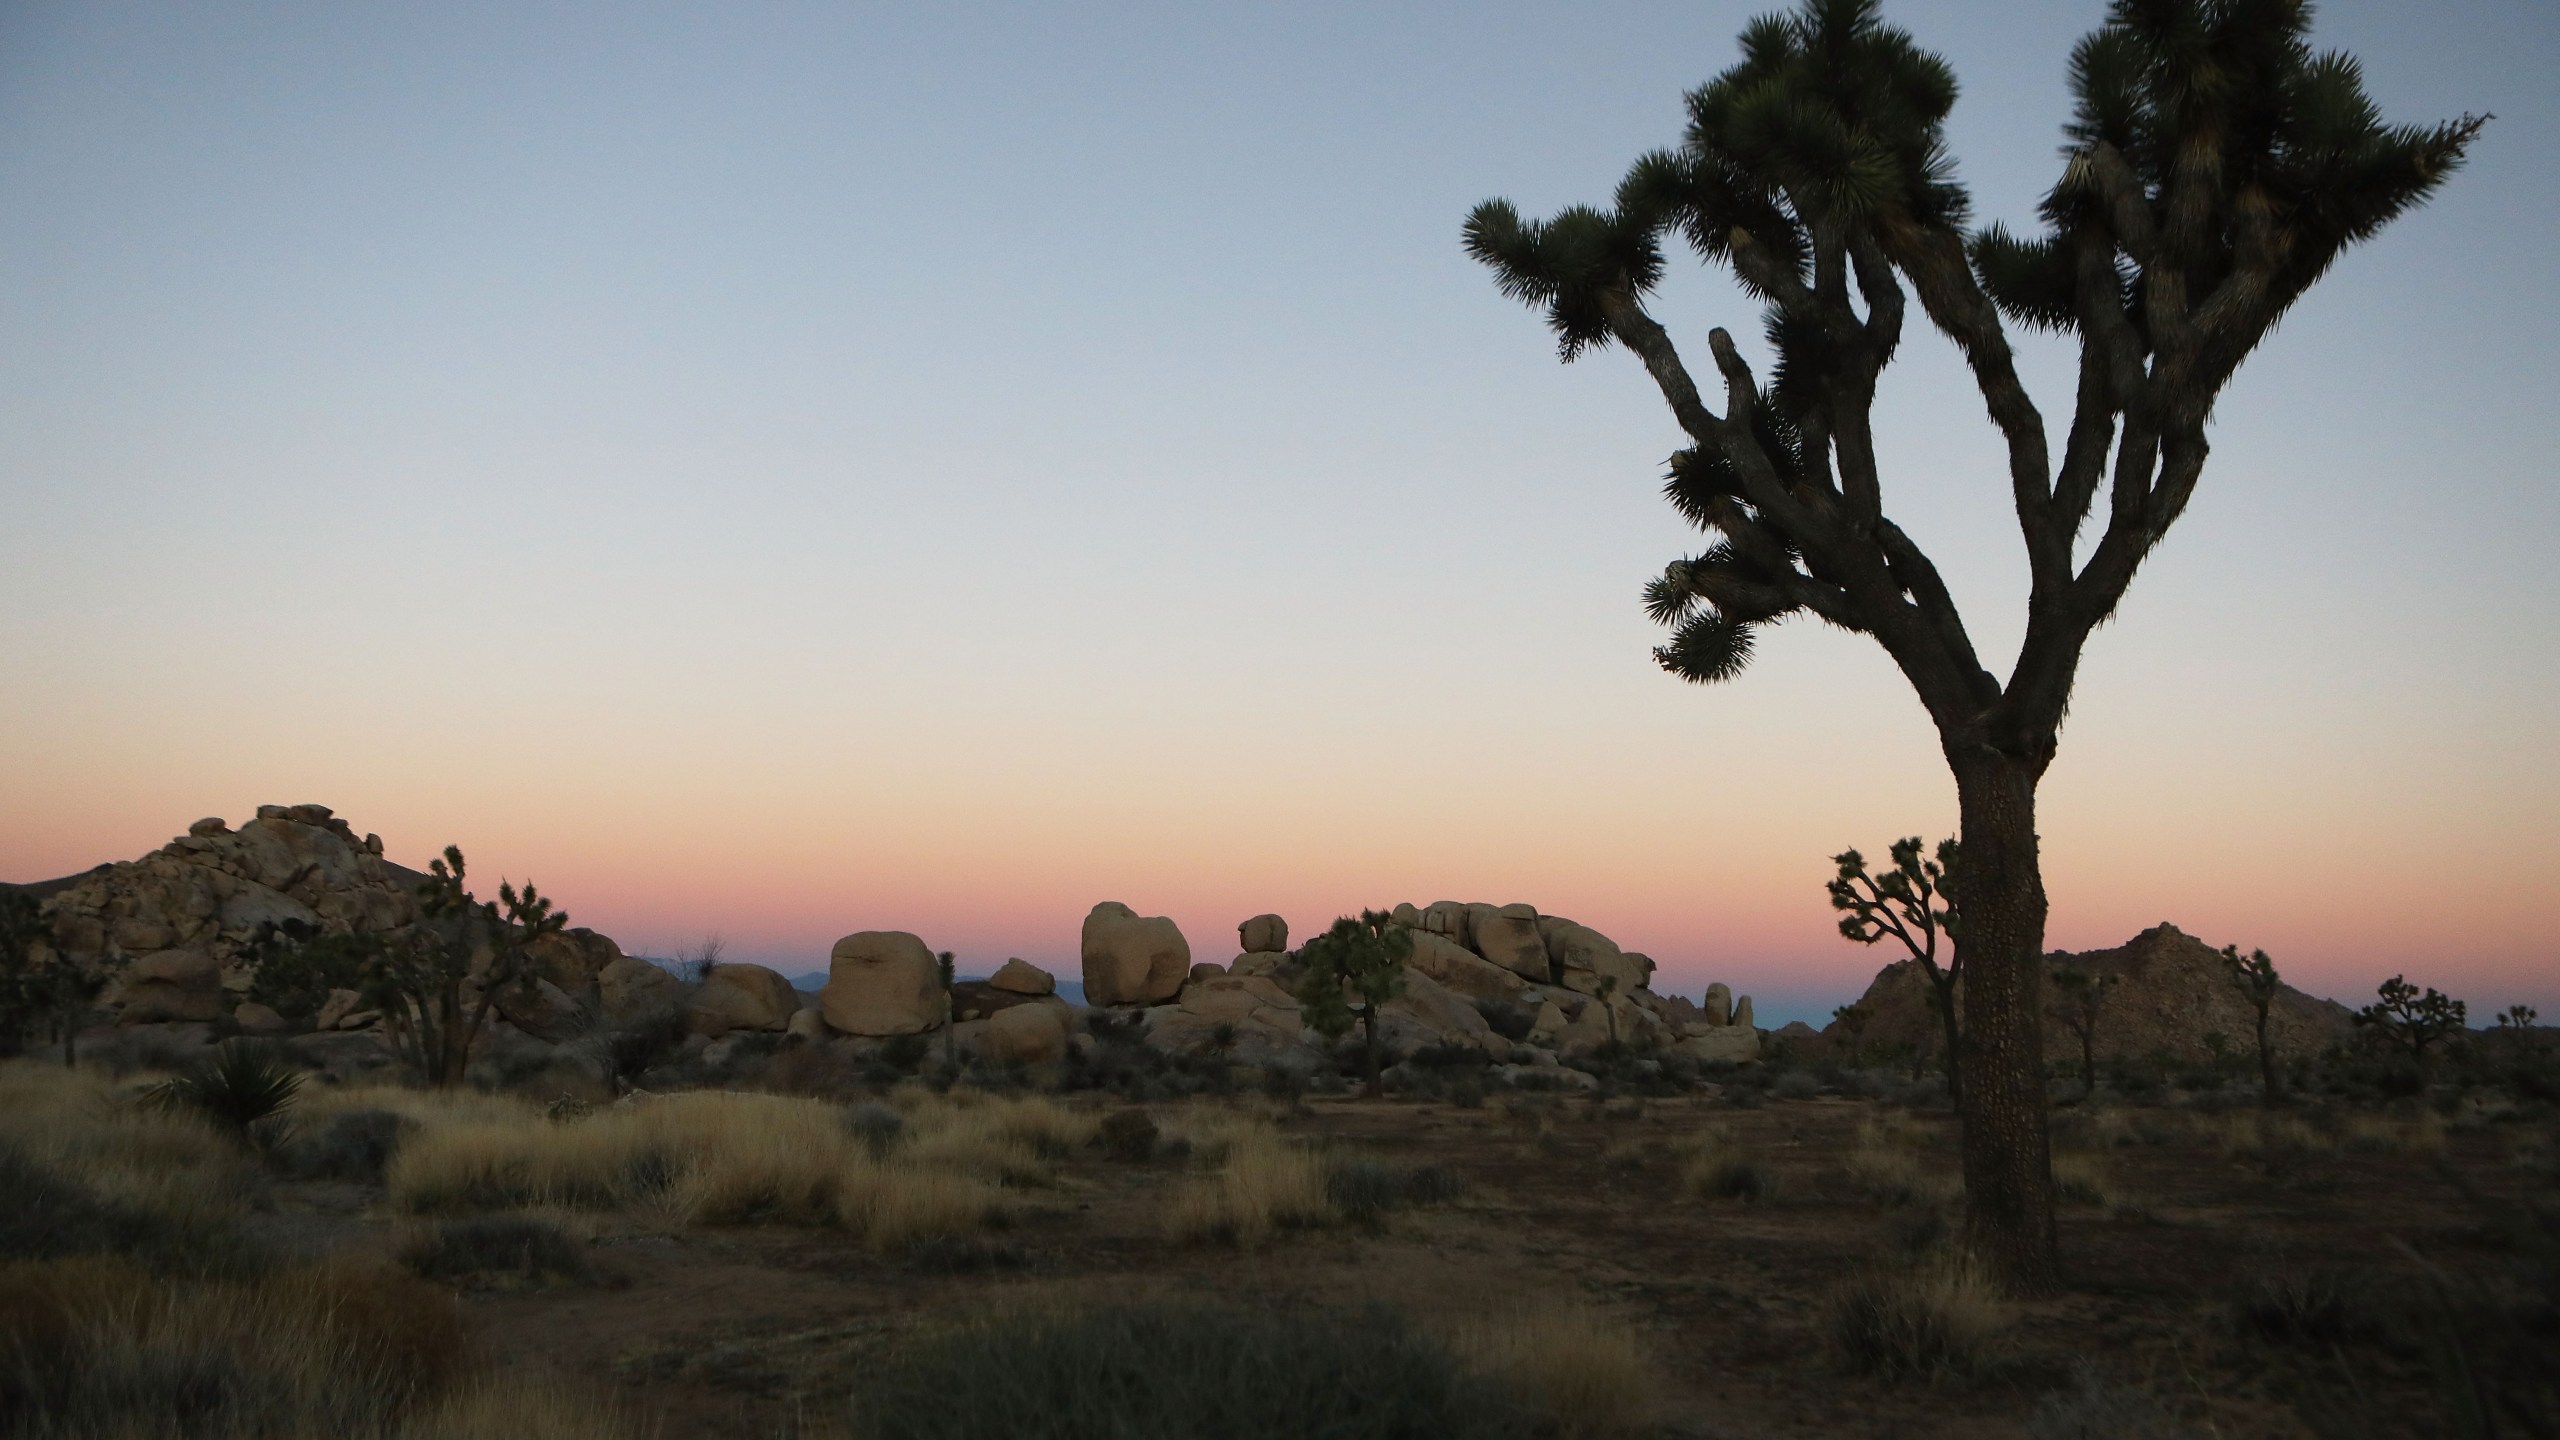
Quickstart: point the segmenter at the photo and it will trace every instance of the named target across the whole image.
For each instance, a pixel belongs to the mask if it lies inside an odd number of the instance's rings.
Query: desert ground
[[[1952,1117],[1927,1076],[1771,1058],[1668,1093],[1631,1067],[1592,1092],[1506,1088],[1459,1071],[1378,1100],[1232,1085],[1213,1068],[1141,1058],[1105,1084],[1072,1092],[925,1060],[891,1082],[782,1047],[722,1087],[620,1096],[560,1073],[445,1092],[308,1075],[286,1105],[246,1126],[166,1101],[169,1054],[109,1039],[77,1070],[26,1058],[0,1068],[16,1260],[0,1277],[19,1368],[0,1391],[19,1433],[736,1436],[1184,1433],[1184,1428],[1076,1428],[1039,1377],[1113,1369],[1169,1395],[1190,1387],[1415,1388],[1404,1422],[1349,1421],[1333,1433],[1612,1436],[2165,1436],[2529,1434],[2552,1418],[2554,1125],[2550,1104],[2487,1086],[2372,1104],[2314,1096],[2269,1112],[2228,1074],[2082,1097],[2056,1087],[2066,1293],[2026,1305],[1998,1299],[1961,1263]],[[1197,1337],[1231,1323],[1292,1337],[1316,1373],[1250,1381]],[[1077,1328],[1106,1335],[1104,1355],[1052,1354]],[[1296,1433],[1257,1414],[1225,1433]]]

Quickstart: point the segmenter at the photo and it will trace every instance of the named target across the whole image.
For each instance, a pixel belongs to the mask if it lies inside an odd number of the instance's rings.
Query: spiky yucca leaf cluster
[[[1881,20],[1877,0],[1804,0],[1794,12],[1756,19],[1741,37],[1742,61],[1689,95],[1683,143],[1636,160],[1608,208],[1576,207],[1536,222],[1496,199],[1469,216],[1465,243],[1511,296],[1542,310],[1566,360],[1615,341],[1639,352],[1695,443],[1672,457],[1665,495],[1718,545],[1668,567],[1645,588],[1647,612],[1675,632],[1654,654],[1663,667],[1694,681],[1729,679],[1749,660],[1753,627],[1801,610],[1877,636],[1903,665],[1946,672],[1940,693],[1974,706],[1996,701],[1932,566],[1883,515],[1868,420],[1877,375],[1897,348],[1907,288],[1965,352],[2011,450],[2012,480],[2056,647],[2070,648],[2111,610],[2138,561],[2181,510],[2203,456],[2202,424],[2227,376],[2342,249],[2423,200],[2458,163],[2481,121],[2394,128],[2380,122],[2352,58],[2310,50],[2306,0],[2119,0],[2073,54],[2064,174],[2044,203],[2045,235],[1965,230],[1969,201],[1943,145],[1957,84],[1945,62]],[[1711,413],[1642,300],[1659,285],[1668,230],[1762,301],[1771,365],[1762,384],[1718,331],[1727,412]],[[2087,339],[2082,408],[2059,464],[2012,366],[2000,316]],[[2057,722],[2069,688],[2070,655],[2022,657],[2020,703]],[[2103,554],[2074,576],[2073,543],[2092,506],[2111,445],[2121,472]]]

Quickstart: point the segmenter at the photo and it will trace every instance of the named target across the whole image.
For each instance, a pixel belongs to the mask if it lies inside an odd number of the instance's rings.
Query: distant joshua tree
[[[0,891],[0,1055],[20,1054],[31,1036],[50,1026],[61,1034],[65,1066],[75,1064],[77,1034],[110,974],[109,968],[87,969],[68,960],[53,945],[53,931],[37,899],[19,890]]]
[[[1376,1025],[1379,1008],[1403,992],[1412,943],[1410,930],[1391,924],[1387,911],[1364,910],[1359,918],[1339,917],[1327,932],[1308,941],[1298,955],[1305,970],[1297,991],[1305,1023],[1330,1039],[1346,1034],[1356,1019],[1363,1031],[1364,1094],[1373,1099],[1382,1095]],[[1359,1002],[1355,1010],[1350,995],[1356,994]]]
[[[1888,936],[1898,939],[1928,978],[1931,1004],[1943,1026],[1945,1083],[1951,1102],[1961,1103],[1960,1027],[1957,1006],[1963,951],[1952,946],[1943,966],[1940,962],[1939,938],[1955,936],[1957,920],[1954,872],[1960,847],[1952,837],[1938,842],[1934,859],[1923,859],[1920,837],[1898,839],[1890,848],[1894,867],[1880,876],[1870,875],[1864,857],[1854,848],[1833,858],[1838,872],[1826,886],[1834,909],[1847,912],[1838,924],[1841,935],[1869,946]]]
[[[2056,1019],[2079,1041],[2083,1094],[2095,1091],[2094,1049],[2100,1021],[2121,977],[2113,973],[2090,971],[2059,965],[2049,973],[2055,996],[2053,1009]]]
[[[449,844],[419,889],[423,916],[405,935],[385,941],[368,965],[363,1000],[380,1012],[397,1045],[434,1087],[451,1087],[463,1081],[471,1050],[500,992],[511,987],[529,995],[537,982],[528,948],[541,937],[564,930],[568,919],[529,883],[520,891],[502,882],[498,903],[479,901],[465,885],[463,852]],[[484,949],[489,959],[475,971],[473,961]]]
[[[2538,1017],[2538,1012],[2531,1006],[2519,1003],[2511,1005],[2494,1018],[2499,1028],[2520,1031],[2533,1027]]]
[[[2271,1007],[2282,988],[2281,976],[2264,950],[2254,950],[2244,959],[2233,944],[2225,946],[2221,953],[2229,979],[2252,1007],[2263,1103],[2272,1107],[2280,1100],[2280,1077],[2275,1061],[2270,1032]]]
[[[2424,1070],[2428,1049],[2465,1029],[2467,1008],[2462,1001],[2444,995],[2430,986],[2422,992],[2398,974],[2378,986],[2378,1001],[2359,1010],[2353,1018],[2357,1025],[2373,1028],[2395,1044],[2407,1049],[2414,1063]]]

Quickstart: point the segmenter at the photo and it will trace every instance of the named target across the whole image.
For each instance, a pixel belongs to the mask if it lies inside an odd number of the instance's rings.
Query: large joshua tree
[[[1807,0],[1795,14],[1758,19],[1741,36],[1742,61],[1690,95],[1684,143],[1638,159],[1607,209],[1578,207],[1536,222],[1493,200],[1470,215],[1465,242],[1512,296],[1544,310],[1566,360],[1615,341],[1641,359],[1690,443],[1670,459],[1668,498],[1716,541],[1648,586],[1647,608],[1674,631],[1657,660],[1692,682],[1731,679],[1749,660],[1756,628],[1803,611],[1874,638],[1901,669],[1934,722],[1957,789],[1964,870],[1964,1163],[1969,1238],[2024,1291],[2057,1282],[2038,1017],[2045,902],[2036,845],[2035,791],[2052,760],[2083,646],[2187,503],[2204,466],[2214,401],[2240,363],[2343,250],[2420,202],[2457,166],[2483,121],[2400,128],[2381,123],[2352,58],[2310,49],[2306,0],[2117,0],[2069,61],[2076,105],[2039,234],[1974,229],[1942,135],[1958,87],[1947,63],[1880,21],[1873,0]],[[1961,352],[2006,450],[2006,479],[2031,568],[2024,641],[2005,681],[1985,666],[1937,568],[1887,512],[1870,410],[1911,301]],[[1708,335],[1722,406],[1711,403],[1645,300],[1663,274],[1665,233],[1675,234],[1763,303],[1772,363],[1762,375],[1721,327]],[[2077,340],[2076,386],[2067,426],[2056,436],[2016,371],[2009,326],[2055,331]]]

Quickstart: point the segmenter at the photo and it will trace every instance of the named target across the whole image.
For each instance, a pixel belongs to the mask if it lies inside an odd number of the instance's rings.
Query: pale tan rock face
[[[1408,1027],[1420,1032],[1422,1044],[1462,1044],[1503,1056],[1509,1053],[1510,1043],[1494,1032],[1474,1005],[1424,973],[1408,969],[1402,994],[1380,1007],[1382,1034]],[[1397,1048],[1416,1048],[1410,1035],[1396,1034]]]
[[[982,1041],[985,1053],[995,1060],[1029,1064],[1051,1064],[1063,1060],[1071,1040],[1064,1002],[1053,999],[1008,1008],[988,1018]]]
[[[934,955],[920,938],[908,932],[866,931],[842,937],[831,950],[829,981],[820,994],[820,1003],[827,1025],[842,1033],[873,1037],[925,1033],[944,1024],[946,1004]]]
[[[1441,934],[1419,931],[1412,933],[1413,950],[1407,963],[1413,971],[1426,976],[1466,999],[1512,1000],[1518,997],[1527,982],[1516,973],[1481,958]]]
[[[1174,922],[1166,917],[1139,917],[1124,904],[1108,901],[1096,905],[1084,921],[1080,946],[1087,1003],[1097,1005],[1156,1004],[1173,999],[1181,989],[1193,963],[1190,948]]]
[[[1421,910],[1421,928],[1427,932],[1440,935],[1465,948],[1473,950],[1472,906],[1462,902],[1442,900],[1433,902]]]
[[[1729,987],[1721,982],[1714,982],[1706,988],[1702,1010],[1707,1025],[1720,1027],[1731,1024],[1732,1001]]]
[[[1278,953],[1287,951],[1288,929],[1285,919],[1275,914],[1263,914],[1248,919],[1239,926],[1240,949],[1247,953]]]
[[[616,1025],[637,1023],[674,1010],[683,1003],[683,983],[661,967],[633,957],[618,957],[598,971],[597,984],[606,1021]]]
[[[1019,958],[1009,958],[985,983],[994,989],[1020,995],[1037,996],[1055,994],[1056,979],[1048,972]]]
[[[822,1041],[830,1037],[831,1033],[825,1023],[822,1011],[814,1007],[796,1010],[786,1025],[786,1034],[797,1039],[810,1042]]]
[[[1540,917],[1538,929],[1550,960],[1566,976],[1566,983],[1579,991],[1587,987],[1573,984],[1573,976],[1578,972],[1616,983],[1614,993],[1627,994],[1649,984],[1652,963],[1645,957],[1626,954],[1609,938],[1588,926],[1560,917]],[[1599,993],[1597,983],[1585,993]]]
[[[1682,1054],[1703,1063],[1736,1064],[1757,1060],[1760,1054],[1760,1037],[1754,1028],[1729,1025],[1695,1027],[1674,1047]]]
[[[233,1017],[244,1035],[259,1037],[270,1037],[283,1034],[288,1028],[287,1023],[281,1015],[270,1007],[255,1002],[240,1004],[233,1012]]]
[[[1501,906],[1479,905],[1469,906],[1473,948],[1485,959],[1523,977],[1542,982],[1550,978],[1551,966],[1534,907],[1522,903]]]
[[[689,1031],[717,1038],[733,1031],[782,1032],[800,1007],[800,997],[784,976],[766,966],[741,963],[716,965],[686,1005],[686,1021]]]
[[[575,998],[594,996],[600,972],[607,966],[624,957],[614,940],[583,927],[542,936],[526,949],[526,957],[535,973]]]

